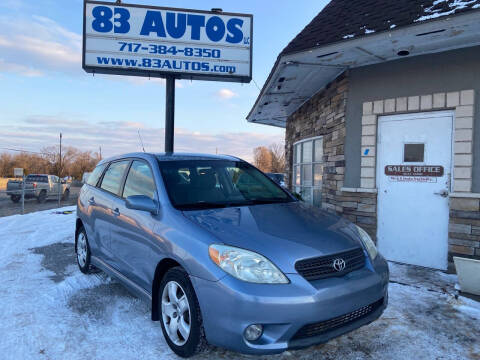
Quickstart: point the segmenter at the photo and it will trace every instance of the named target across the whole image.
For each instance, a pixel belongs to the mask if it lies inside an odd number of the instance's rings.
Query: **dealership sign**
[[[84,7],[83,65],[86,72],[95,73],[156,77],[173,75],[177,78],[203,80],[250,82],[252,75],[252,33],[253,19],[252,15],[156,7],[85,0]]]

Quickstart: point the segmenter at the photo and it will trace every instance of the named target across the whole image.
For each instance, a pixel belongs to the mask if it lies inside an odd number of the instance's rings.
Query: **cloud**
[[[33,15],[29,18],[0,16],[0,53],[2,57],[2,63],[0,71],[16,73],[21,75],[32,76],[31,74],[38,76],[47,72],[74,72],[79,73],[81,69],[81,54],[82,40],[81,35],[68,30],[54,21],[45,17]]]
[[[28,77],[34,77],[43,76],[44,74],[40,71],[28,66],[18,64],[8,63],[3,59],[0,59],[0,73],[5,72],[15,73]]]
[[[215,93],[216,97],[217,97],[224,100],[228,100],[234,97],[237,97],[238,95],[238,94],[231,90],[226,88],[223,88],[221,89]]]
[[[97,151],[100,145],[102,148],[102,152],[107,156],[141,150],[138,134],[139,129],[147,152],[162,152],[164,144],[164,129],[145,125],[140,123],[123,121],[109,121],[95,122],[63,116],[30,116],[14,124],[0,125],[0,143],[2,147],[19,148],[33,151],[37,151],[44,147],[56,145],[58,141],[58,134],[62,132],[65,146],[73,146],[83,150]],[[284,141],[284,135],[263,134],[252,132],[230,132],[210,133],[196,132],[187,129],[177,128],[175,132],[175,152],[194,152],[227,154],[237,156],[246,160],[251,161],[253,157],[253,149],[258,146],[267,145]]]

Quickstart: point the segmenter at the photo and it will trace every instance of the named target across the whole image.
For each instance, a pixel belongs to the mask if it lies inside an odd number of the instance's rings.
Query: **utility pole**
[[[61,176],[62,164],[62,133],[60,133],[59,153],[59,160],[58,179],[58,185],[57,183],[58,191],[58,207],[60,207],[60,203],[62,190]]]
[[[166,75],[166,99],[165,122],[165,153],[173,153],[174,149],[174,123],[175,101],[175,75]]]
[[[102,149],[100,145],[99,150],[99,155],[101,161],[102,159]]]

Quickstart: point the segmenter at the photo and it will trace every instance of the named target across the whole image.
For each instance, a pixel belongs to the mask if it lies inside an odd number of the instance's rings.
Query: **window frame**
[[[158,200],[158,188],[157,183],[155,178],[155,174],[149,162],[144,159],[138,158],[129,158],[130,162],[128,166],[121,185],[121,189],[119,197],[124,200],[127,198],[123,197],[125,188],[126,181],[130,172],[132,166],[135,161],[146,163],[149,168],[152,175],[152,177],[154,185],[154,196],[152,200]]]
[[[301,196],[304,190],[305,189],[309,189],[310,194],[309,195],[310,200],[307,202],[313,205],[314,203],[314,196],[315,190],[320,190],[322,196],[320,200],[320,204],[322,202],[323,194],[323,170],[325,166],[324,158],[324,136],[315,136],[298,141],[293,144],[292,180],[292,188],[295,193],[299,188]],[[312,143],[311,150],[311,158],[309,162],[304,162],[303,143]],[[303,180],[304,176],[303,172],[304,166],[309,166],[311,173],[311,185],[304,185]],[[319,185],[315,183],[315,165],[322,165],[322,179]],[[322,160],[316,160],[316,142],[321,139],[322,153]],[[300,173],[300,183],[298,186],[296,182],[297,168]],[[298,147],[300,150],[300,155],[298,155],[297,151]],[[297,160],[301,160],[298,163]]]
[[[104,166],[104,167],[97,180],[95,184],[89,184],[88,181],[88,179],[85,183],[85,185],[91,186],[95,188],[99,188],[99,186],[98,186],[101,180],[103,180],[103,176],[106,170],[109,166],[110,165],[109,162],[103,162],[105,163],[100,163],[95,166],[94,170],[92,170],[91,175],[97,167]]]
[[[97,188],[106,193],[114,196],[118,198],[123,199],[119,194],[123,194],[123,189],[126,177],[126,175],[128,172],[130,168],[132,161],[133,160],[126,158],[122,158],[124,159],[120,159],[109,162],[108,166],[104,169],[104,170],[101,177],[97,183],[96,189]],[[108,170],[113,164],[121,162],[126,162],[124,161],[128,161],[128,163],[125,171],[123,175],[120,183],[120,187],[118,193],[113,193],[101,187],[105,175]]]

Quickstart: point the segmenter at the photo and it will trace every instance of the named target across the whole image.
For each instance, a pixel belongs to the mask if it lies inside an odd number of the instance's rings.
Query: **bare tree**
[[[273,174],[274,173],[284,173],[285,169],[285,149],[283,145],[279,143],[275,143],[270,145],[269,149],[271,153],[272,159],[272,165],[271,165]]]
[[[254,163],[257,168],[264,172],[271,172],[272,168],[272,155],[270,151],[267,147],[261,146],[254,149]]]
[[[60,162],[58,147],[53,146],[42,149],[41,154],[23,153],[16,154],[0,153],[0,177],[9,177],[13,176],[13,170],[15,167],[24,168],[25,174],[36,173],[45,173],[58,175],[62,177],[68,175],[80,180],[84,172],[91,172],[100,159],[99,154],[88,151],[84,152],[72,147],[66,147],[62,152],[62,158]]]
[[[280,143],[276,143],[269,146],[270,147],[261,146],[254,149],[254,165],[264,172],[284,173],[285,169],[285,160],[284,147]]]

